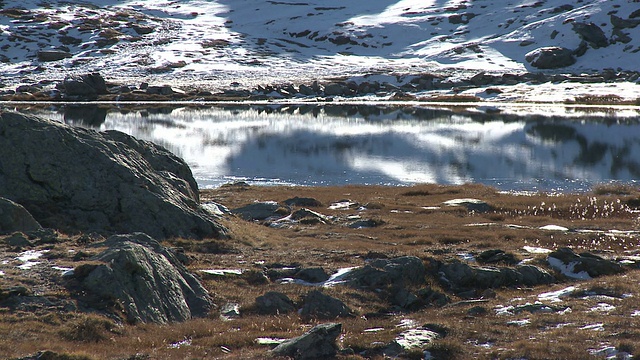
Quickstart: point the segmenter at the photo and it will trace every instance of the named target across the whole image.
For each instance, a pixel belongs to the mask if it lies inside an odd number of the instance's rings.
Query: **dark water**
[[[312,105],[181,106],[177,104],[163,107],[148,104],[126,108],[69,105],[44,109],[22,109],[72,124],[101,130],[115,129],[162,145],[186,160],[202,188],[218,186],[225,183],[242,180],[254,184],[333,185],[356,184],[406,185],[418,183],[459,184],[477,182],[508,190],[576,192],[587,190],[596,184],[617,182],[634,184],[640,177],[640,113],[638,109],[539,107],[506,107],[497,113],[481,108],[454,108],[418,106]]]

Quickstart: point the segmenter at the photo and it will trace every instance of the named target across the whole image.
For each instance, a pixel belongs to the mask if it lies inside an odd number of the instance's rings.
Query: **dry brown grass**
[[[165,243],[170,246],[181,246],[192,260],[188,267],[197,274],[202,269],[240,269],[260,271],[265,264],[298,264],[304,267],[322,267],[330,273],[342,267],[361,266],[369,255],[386,256],[415,255],[425,260],[458,258],[461,253],[475,254],[488,249],[502,249],[534,264],[544,265],[546,256],[526,253],[524,245],[554,249],[564,246],[605,255],[637,254],[640,243],[638,235],[607,234],[604,230],[638,230],[638,214],[631,205],[640,197],[638,190],[633,188],[599,190],[589,194],[516,196],[478,185],[456,186],[421,185],[413,187],[380,187],[348,186],[335,188],[279,187],[226,187],[202,192],[202,201],[217,201],[232,209],[257,201],[283,201],[294,196],[315,198],[324,205],[313,210],[335,217],[336,221],[326,224],[296,224],[278,229],[228,216],[222,222],[231,229],[232,239],[198,241],[179,239]],[[590,358],[587,350],[609,345],[637,353],[640,339],[640,316],[630,316],[638,309],[640,271],[630,270],[621,275],[528,288],[495,289],[496,295],[483,302],[426,308],[412,312],[391,311],[389,304],[376,292],[341,286],[324,289],[325,293],[342,300],[356,313],[356,317],[339,319],[344,328],[338,346],[354,351],[339,357],[343,359],[381,358],[380,349],[404,329],[398,326],[402,320],[411,319],[416,325],[437,324],[447,329],[448,335],[425,348],[441,358],[460,359],[474,358],[579,359]],[[207,318],[169,325],[121,325],[100,315],[78,312],[16,311],[6,308],[0,310],[0,357],[13,358],[48,349],[61,354],[96,359],[145,359],[268,359],[268,347],[254,342],[257,337],[292,338],[322,321],[301,319],[297,314],[274,316],[258,315],[255,310],[255,298],[269,291],[280,291],[297,303],[312,289],[301,285],[270,283],[256,286],[245,275],[203,276],[203,283],[219,306],[232,302],[240,304],[242,317],[225,322],[215,310]],[[557,306],[572,308],[569,313],[524,313],[497,316],[496,307],[535,303],[541,293],[562,289],[571,286],[600,293],[600,297],[565,297]],[[84,249],[75,236],[51,247],[51,261],[71,266],[87,260],[75,260],[67,251]],[[457,207],[442,207],[443,202],[456,198],[479,198],[490,204],[496,210],[486,213],[473,213]],[[345,226],[346,219],[352,215],[381,220],[381,226],[368,229],[351,229]],[[1,288],[14,284],[35,288],[39,279],[8,271]],[[330,210],[328,205],[343,198],[362,204],[376,204],[368,209]],[[544,225],[558,225],[573,229],[590,229],[594,232],[568,232],[541,230]],[[43,293],[64,298],[65,290],[53,284]],[[484,307],[487,314],[471,316],[467,312],[476,305]],[[616,307],[608,312],[592,310],[602,302]],[[580,329],[596,323],[603,323],[603,331]],[[508,325],[508,321],[529,319],[525,326]],[[431,287],[442,292],[435,279],[427,278]],[[422,351],[408,352],[407,358],[419,358]],[[449,293],[454,302],[462,300]]]

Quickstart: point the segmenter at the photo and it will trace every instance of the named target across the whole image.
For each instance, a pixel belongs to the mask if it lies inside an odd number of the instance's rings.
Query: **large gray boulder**
[[[576,61],[573,50],[561,47],[543,47],[531,51],[525,55],[525,60],[534,67],[540,69],[555,69],[573,65]]]
[[[57,88],[62,92],[65,98],[72,100],[93,100],[97,99],[99,95],[107,94],[108,92],[105,79],[98,73],[91,73],[78,76],[70,76],[65,78],[62,83],[58,84]]]
[[[144,232],[158,239],[177,237],[200,238],[226,236],[226,230],[217,222],[217,218],[199,205],[198,188],[189,168],[184,161],[163,148],[152,143],[140,140],[116,131],[99,132],[70,126],[41,118],[10,112],[0,112],[0,195],[24,206],[42,226],[73,232],[77,231],[107,233]]]
[[[340,323],[319,324],[301,336],[284,341],[270,352],[276,356],[284,356],[299,360],[308,359],[328,359],[336,356],[338,349],[336,342],[337,337],[341,334],[342,326]]]
[[[10,200],[0,197],[0,234],[5,234],[18,231],[23,232],[27,232],[41,229],[40,225],[24,207]]]
[[[145,234],[137,233],[125,235],[114,235],[100,245],[108,248],[90,260],[99,263],[82,265],[75,269],[75,279],[86,299],[93,299],[87,303],[90,308],[95,303],[114,302],[122,308],[127,320],[131,323],[147,322],[158,323],[165,323],[188,320],[194,317],[204,317],[213,307],[212,299],[196,277],[189,272],[173,253]]]

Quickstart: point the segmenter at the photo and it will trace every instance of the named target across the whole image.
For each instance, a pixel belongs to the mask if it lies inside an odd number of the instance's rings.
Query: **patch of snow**
[[[626,352],[622,352],[617,349],[614,346],[606,345],[599,349],[589,349],[588,351],[590,355],[603,358],[609,360],[620,360],[633,359],[632,355]]]
[[[579,262],[573,262],[566,264],[559,259],[550,256],[547,260],[551,267],[555,269],[564,275],[570,278],[582,280],[588,280],[592,277],[585,271],[575,272],[575,267]]]
[[[186,346],[190,346],[192,345],[192,341],[190,338],[186,338],[186,339],[176,342],[172,343],[168,345],[168,348],[173,349],[178,349]]]
[[[285,284],[295,284],[308,286],[327,287],[331,287],[342,283],[345,281],[344,279],[352,270],[358,267],[348,267],[346,268],[338,269],[335,273],[330,276],[326,281],[315,283],[308,282],[304,280],[291,278],[283,278],[278,280],[278,283]]]
[[[212,275],[224,276],[227,275],[240,275],[242,274],[244,270],[240,269],[204,269],[199,271],[201,271],[201,272]]]
[[[415,320],[411,319],[402,319],[396,327],[409,328],[417,326],[417,322]]]
[[[548,249],[539,247],[525,246],[523,246],[523,249],[527,252],[533,254],[548,254],[553,252],[553,250]]]
[[[476,260],[473,254],[469,253],[459,253],[457,254],[462,260],[471,262],[475,262]]]
[[[507,325],[517,326],[522,327],[530,324],[531,323],[530,319],[524,319],[520,320],[515,320],[509,321],[508,320]]]
[[[277,345],[287,340],[288,339],[278,338],[264,337],[260,337],[255,339],[255,342],[260,345]]]
[[[612,311],[616,309],[616,307],[612,305],[605,303],[598,303],[598,304],[590,309],[591,312],[600,312],[607,313]]]
[[[578,288],[574,286],[569,286],[569,287],[555,291],[544,293],[538,295],[538,299],[542,301],[562,302],[561,297],[569,296],[578,291]]]
[[[596,323],[598,324],[594,324],[586,325],[578,329],[582,330],[603,331],[605,330],[604,328],[604,324],[602,323]]]
[[[640,310],[634,310],[636,311],[632,312],[630,316],[635,317],[636,317],[640,316]]]
[[[366,333],[374,333],[379,332],[384,330],[384,328],[372,328],[368,329],[364,329],[363,332]]]
[[[539,228],[539,229],[543,230],[552,231],[559,231],[566,232],[570,230],[568,228],[556,225],[546,225]]]

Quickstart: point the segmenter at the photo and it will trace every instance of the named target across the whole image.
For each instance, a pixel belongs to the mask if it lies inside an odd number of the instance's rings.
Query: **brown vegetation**
[[[545,265],[545,255],[526,252],[524,246],[552,249],[569,246],[577,252],[587,251],[606,257],[638,255],[640,250],[639,217],[640,192],[632,187],[602,188],[587,194],[507,194],[481,185],[451,186],[425,185],[410,187],[349,186],[341,187],[254,187],[239,184],[201,192],[202,202],[215,201],[232,209],[258,201],[283,201],[296,196],[314,198],[323,204],[313,210],[336,219],[327,223],[297,223],[278,228],[228,215],[222,221],[231,229],[232,239],[223,241],[196,241],[179,239],[164,243],[168,246],[180,246],[191,260],[189,268],[196,273],[203,269],[244,269],[243,275],[204,276],[202,281],[220,307],[228,303],[238,303],[242,312],[239,318],[224,321],[215,310],[208,318],[168,325],[126,325],[100,315],[82,312],[0,309],[0,358],[16,358],[47,349],[74,359],[267,359],[269,347],[255,342],[258,337],[289,338],[299,335],[321,321],[301,319],[297,314],[262,316],[255,311],[255,298],[269,291],[280,291],[297,303],[311,288],[302,285],[256,282],[248,275],[258,273],[267,263],[298,264],[304,267],[321,267],[331,273],[341,268],[364,265],[364,258],[414,255],[428,262],[456,258],[463,254],[477,254],[488,249],[500,249],[532,264]],[[591,357],[589,351],[609,346],[634,354],[640,354],[640,317],[638,311],[640,271],[631,269],[623,274],[580,281],[565,279],[556,285],[495,289],[477,302],[469,302],[448,293],[453,303],[442,307],[434,306],[411,312],[390,311],[387,303],[373,292],[344,286],[325,288],[322,292],[343,300],[358,316],[336,320],[344,324],[338,347],[351,350],[338,355],[343,359],[382,358],[379,350],[405,329],[399,324],[410,319],[415,325],[436,324],[447,331],[447,336],[434,342],[424,349],[441,359],[471,358],[582,359]],[[495,309],[540,301],[539,294],[569,287],[583,290],[552,305],[571,310],[500,315]],[[41,295],[63,298],[69,294],[58,284],[42,284],[35,274],[16,270],[1,277],[3,290],[13,286],[24,286]],[[47,245],[57,265],[73,267],[80,263],[73,255],[85,250],[86,238],[70,237],[61,243]],[[443,202],[457,198],[476,198],[487,202],[494,210],[485,213],[469,212],[465,208],[443,206]],[[357,229],[347,228],[344,221],[357,217],[376,220],[376,227]],[[329,209],[330,204],[347,198],[358,205],[346,209]],[[564,226],[574,231],[555,231],[539,228],[546,225]],[[10,248],[2,247],[2,258],[16,257]],[[423,356],[422,351],[412,350],[405,356],[417,359]],[[430,279],[432,288],[445,292],[434,279]],[[473,313],[470,309],[481,305],[487,312]]]

